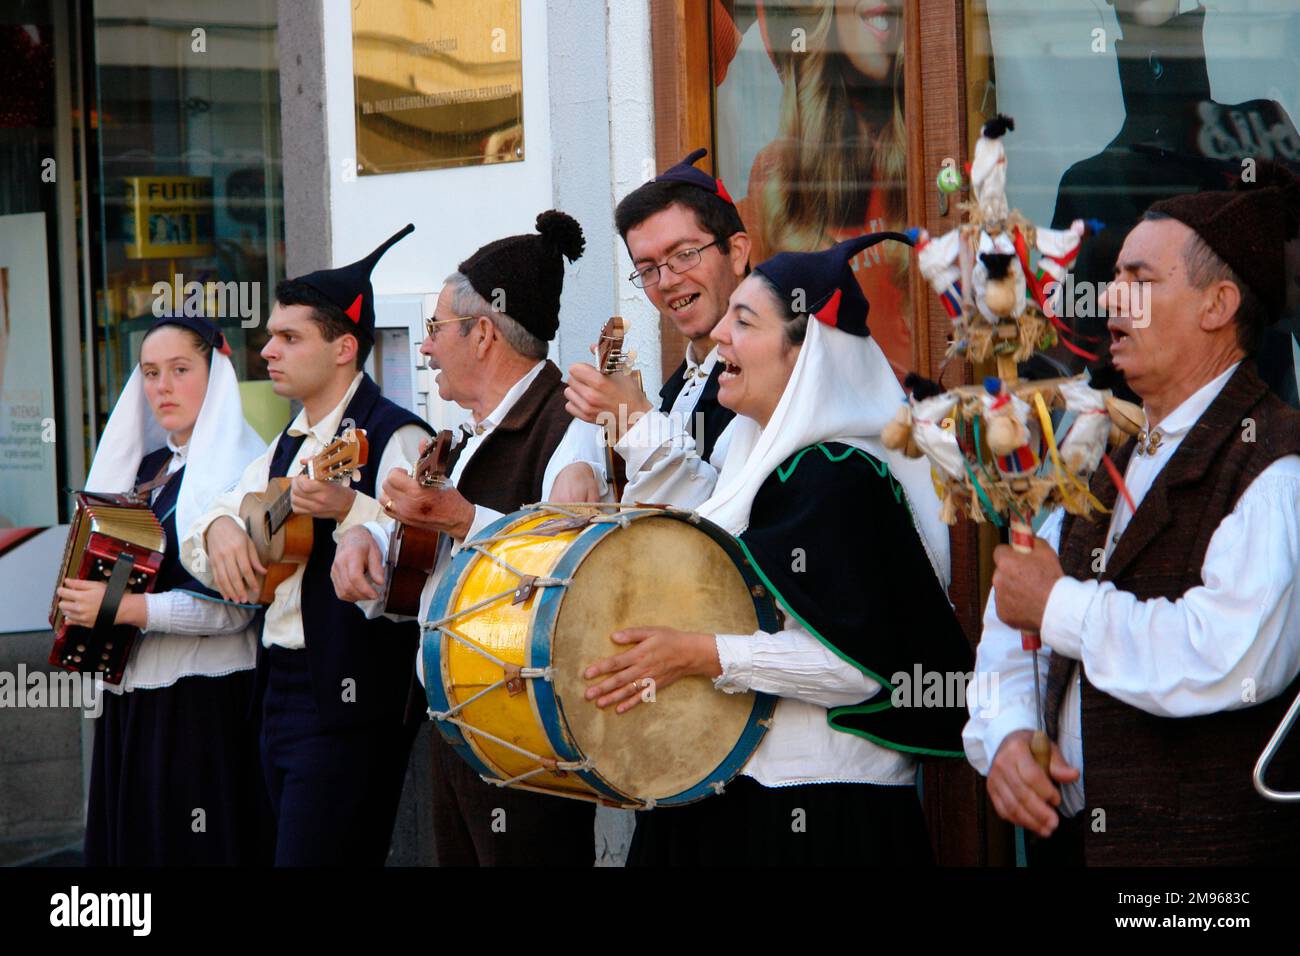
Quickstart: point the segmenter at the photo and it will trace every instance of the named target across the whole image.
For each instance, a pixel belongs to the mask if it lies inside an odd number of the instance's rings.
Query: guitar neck
[[[274,536],[284,525],[293,513],[290,488],[286,487],[284,491],[278,496],[268,509],[269,535]]]

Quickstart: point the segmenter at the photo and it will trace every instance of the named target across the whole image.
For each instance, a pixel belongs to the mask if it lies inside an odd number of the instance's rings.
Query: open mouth
[[[874,34],[877,40],[883,41],[889,37],[893,26],[888,5],[882,4],[869,5],[865,2],[859,4],[855,12],[865,27]]]
[[[719,377],[720,384],[725,381],[733,380],[743,373],[741,367],[723,358],[724,370]]]
[[[699,292],[688,295],[679,297],[668,302],[670,309],[677,313],[683,312],[688,309],[700,296]]]
[[[1119,326],[1109,323],[1107,327],[1111,337],[1111,346],[1113,348],[1120,343],[1130,338],[1130,333],[1125,329]]]

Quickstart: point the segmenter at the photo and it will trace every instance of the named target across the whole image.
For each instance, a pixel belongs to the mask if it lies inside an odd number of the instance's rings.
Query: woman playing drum
[[[721,378],[720,401],[737,412],[732,448],[715,488],[695,492],[701,482],[659,481],[650,496],[630,487],[627,496],[691,508],[738,537],[751,564],[785,613],[783,630],[741,635],[690,633],[646,624],[613,635],[628,650],[587,667],[588,701],[624,713],[689,675],[707,675],[720,692],[763,691],[780,697],[769,732],[724,794],[691,805],[640,812],[629,859],[631,864],[925,863],[932,857],[915,785],[918,756],[961,756],[960,730],[966,718],[964,687],[972,656],[947,598],[948,546],[926,465],[885,450],[878,437],[904,397],[888,362],[867,331],[868,303],[849,265],[853,256],[882,239],[908,240],[899,234],[877,234],[846,241],[820,253],[783,253],[763,263],[733,293],[728,312],[713,333],[728,368]],[[656,455],[689,455],[690,448],[666,444]]]

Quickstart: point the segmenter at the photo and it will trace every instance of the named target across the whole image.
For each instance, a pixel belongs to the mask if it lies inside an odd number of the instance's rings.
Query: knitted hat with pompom
[[[570,216],[556,209],[540,213],[536,221],[537,234],[511,236],[487,244],[459,265],[458,270],[467,277],[474,288],[494,309],[504,313],[542,341],[552,341],[558,329],[560,301],[564,275],[563,257],[575,262],[584,252],[585,240],[579,223]]]

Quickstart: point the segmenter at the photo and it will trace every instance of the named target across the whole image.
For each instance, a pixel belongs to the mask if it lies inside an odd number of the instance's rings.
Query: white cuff
[[[149,592],[144,595],[146,603],[146,619],[145,626],[140,630],[144,632],[167,633],[171,632],[171,602],[165,593],[155,593]]]
[[[721,674],[713,680],[714,687],[727,693],[739,693],[749,691],[753,661],[752,654],[753,646],[752,635],[732,635],[716,634],[715,641],[718,657],[721,668]]]
[[[353,504],[342,520],[337,522],[333,535],[336,543],[342,534],[353,527],[359,526],[369,522],[382,520],[386,515],[378,501],[366,495],[357,492],[354,496]]]
[[[1018,706],[1000,708],[999,713],[986,723],[982,738],[984,757],[982,761],[968,760],[981,775],[987,775],[1001,745],[1010,734],[1022,730],[1035,730],[1038,724],[1037,719],[1033,712]],[[973,756],[968,751],[968,759]]]
[[[642,469],[649,457],[671,437],[671,420],[661,412],[652,409],[641,416],[613,446],[615,452],[625,459],[628,476],[634,475]]]
[[[459,540],[453,539],[453,553],[459,551],[465,543],[473,540],[480,535],[483,530],[497,520],[504,516],[502,512],[499,512],[487,507],[474,505],[474,517],[470,527],[464,539]]]
[[[1041,631],[1042,640],[1052,651],[1076,660],[1082,659],[1083,628],[1088,610],[1099,591],[1100,583],[1096,581],[1081,581],[1067,576],[1061,578],[1054,584],[1045,607]]]

